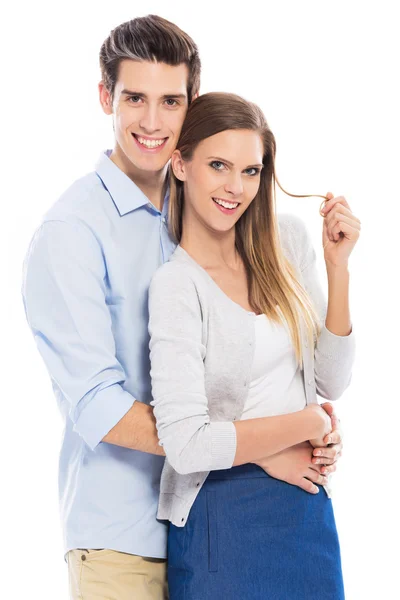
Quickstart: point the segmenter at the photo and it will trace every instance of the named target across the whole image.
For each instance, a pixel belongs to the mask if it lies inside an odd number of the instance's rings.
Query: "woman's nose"
[[[241,175],[240,173],[238,174],[231,174],[228,180],[225,185],[225,191],[235,196],[237,196],[243,193],[243,184]]]

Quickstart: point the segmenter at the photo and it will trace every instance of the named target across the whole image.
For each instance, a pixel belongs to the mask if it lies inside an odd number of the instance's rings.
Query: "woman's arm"
[[[195,285],[182,266],[167,262],[156,273],[151,283],[149,295],[149,324],[151,369],[153,405],[160,442],[172,467],[181,474],[229,468],[236,465],[252,462],[314,437],[322,436],[330,431],[330,418],[322,408],[317,405],[310,406],[305,410],[286,415],[235,422],[211,422],[205,388],[204,360],[206,349],[202,341],[202,310]]]
[[[300,276],[301,282],[308,293],[320,317],[321,332],[316,343],[314,354],[314,373],[317,392],[320,396],[329,400],[335,400],[340,397],[350,384],[355,352],[355,341],[349,311],[349,277],[347,266],[334,264],[326,262],[328,278],[328,302],[322,289],[317,268],[316,253],[307,229],[303,221],[294,215],[289,215],[286,220],[286,225],[291,231],[292,241],[295,254],[300,257],[297,266]],[[327,238],[330,245],[335,244]]]

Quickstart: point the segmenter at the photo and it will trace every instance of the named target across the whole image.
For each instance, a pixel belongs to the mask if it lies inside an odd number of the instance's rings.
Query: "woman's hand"
[[[310,444],[314,447],[320,447],[325,446],[324,440],[332,431],[332,422],[328,407],[331,406],[328,402],[321,406],[317,402],[306,406],[303,410],[309,417],[313,419],[314,431],[316,432],[315,437],[309,440]]]
[[[360,235],[361,223],[359,219],[352,213],[348,203],[343,196],[335,197],[330,192],[326,195],[328,199],[321,211],[324,217],[323,228],[323,238],[324,258],[326,262],[336,266],[346,266],[350,255]]]
[[[328,432],[309,440],[309,443],[315,448],[321,448],[326,447],[330,442],[331,438],[334,434],[333,433],[334,427],[336,423],[336,418],[333,407],[330,403],[326,402],[318,406],[325,411],[330,420],[330,429]],[[316,405],[310,405],[311,407]]]
[[[312,463],[312,446],[307,442],[303,442],[286,449],[276,454],[256,462],[267,474],[274,478],[299,487],[309,493],[317,494],[319,490],[316,484],[321,485],[326,485],[328,481],[327,475],[335,471],[337,466],[334,464],[324,468],[325,472],[321,475],[321,467]]]

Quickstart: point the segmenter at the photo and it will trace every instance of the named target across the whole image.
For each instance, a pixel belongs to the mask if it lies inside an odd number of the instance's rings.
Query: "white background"
[[[97,97],[99,47],[111,29],[123,21],[153,12],[176,22],[197,41],[203,62],[202,91],[232,91],[260,104],[278,141],[277,172],[282,185],[294,193],[344,194],[362,223],[362,235],[350,260],[352,321],[357,338],[357,358],[351,386],[337,405],[345,430],[345,452],[334,480],[336,518],[341,540],[347,600],[399,598],[399,501],[395,494],[398,479],[399,359],[398,277],[399,273],[399,188],[398,181],[399,143],[399,37],[394,2],[256,1],[251,2],[83,1],[14,3],[1,14],[1,136],[2,140],[1,223],[2,296],[2,316],[1,467],[1,598],[14,599],[67,600],[67,570],[63,558],[57,496],[57,466],[62,424],[53,398],[50,383],[27,326],[20,296],[21,266],[28,242],[43,213],[73,180],[92,169],[99,152],[113,143],[111,120],[102,113]],[[279,194],[277,210],[294,212],[305,220],[313,236],[320,260],[321,277],[326,284],[321,248],[321,221],[318,199],[292,199]]]

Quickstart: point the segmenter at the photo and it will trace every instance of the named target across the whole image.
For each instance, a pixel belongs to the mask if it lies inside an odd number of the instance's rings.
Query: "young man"
[[[168,235],[167,212],[168,201],[167,166],[178,139],[188,106],[200,90],[200,61],[197,48],[192,39],[175,25],[159,17],[149,16],[132,20],[117,27],[103,44],[100,54],[102,80],[99,86],[101,104],[105,113],[113,116],[115,143],[114,150],[101,155],[94,172],[75,182],[49,211],[32,241],[25,263],[23,294],[27,318],[47,367],[65,424],[60,460],[60,500],[72,598],[159,599],[167,597],[166,580],[166,525],[156,520],[160,473],[163,465],[163,452],[158,442],[151,402],[147,297],[150,280],[157,267],[167,260],[176,247]],[[313,484],[305,478],[304,448],[281,454],[271,465],[272,475],[303,487]],[[336,430],[333,437],[339,444],[326,450],[324,461],[334,470],[335,455],[340,451],[340,435]],[[315,483],[321,476],[315,471]]]

